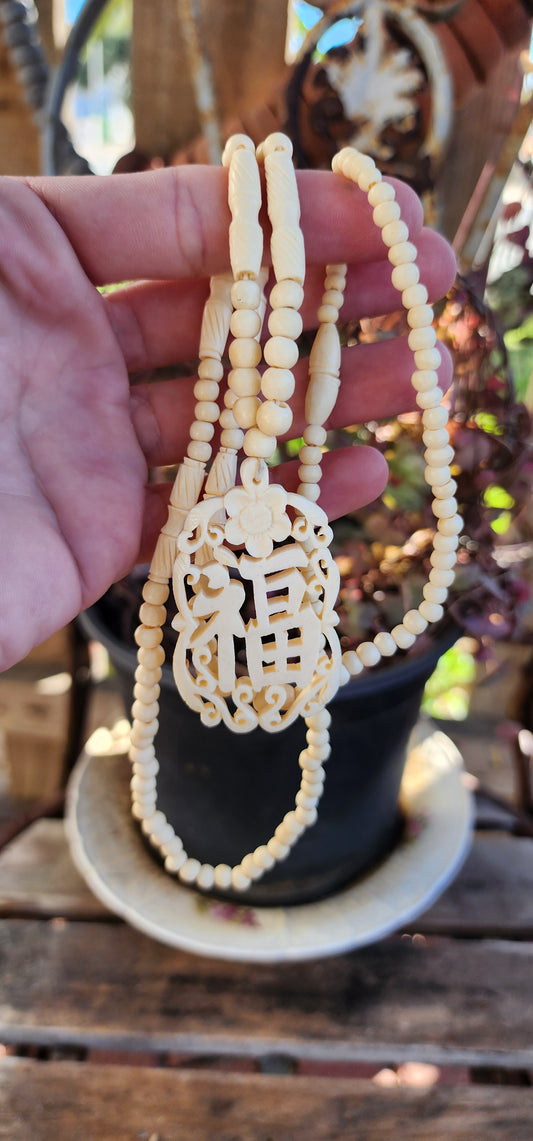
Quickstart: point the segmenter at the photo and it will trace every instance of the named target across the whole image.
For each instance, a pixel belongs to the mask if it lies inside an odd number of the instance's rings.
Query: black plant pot
[[[455,628],[419,656],[409,657],[348,683],[330,705],[332,750],[317,823],[304,834],[288,857],[244,894],[230,891],[216,894],[260,905],[296,904],[315,900],[334,891],[385,857],[401,836],[402,822],[398,801],[409,736],[417,719],[423,689],[440,656],[458,636]],[[298,754],[305,744],[305,725],[300,721],[277,735],[258,729],[246,734],[235,734],[222,725],[207,729],[178,696],[169,664],[163,667],[156,752],[160,767],[158,778],[158,805],[182,839],[187,852],[203,862],[237,864],[248,851],[267,841],[286,812],[293,806],[301,775]],[[86,635],[106,646],[129,712],[137,651],[113,635],[104,619],[106,598],[79,617]]]

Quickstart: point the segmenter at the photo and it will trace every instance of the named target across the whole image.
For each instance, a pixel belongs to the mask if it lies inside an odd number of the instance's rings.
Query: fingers
[[[144,282],[129,286],[107,295],[105,300],[108,316],[130,371],[153,368],[197,358],[202,311],[207,295],[207,285],[204,279],[192,281]],[[341,320],[357,320],[390,312],[401,307],[400,295],[391,283],[391,266],[387,260],[377,260],[350,266]],[[452,251],[444,239],[436,233],[424,228],[418,238],[419,264],[421,279],[428,289],[430,301],[436,301],[448,291],[455,277],[455,261]],[[324,267],[311,265],[306,276],[305,298],[302,313],[305,329],[316,327],[316,314],[323,290]]]
[[[416,408],[415,395],[410,380],[413,369],[413,355],[404,336],[373,344],[363,344],[343,350],[341,369],[342,380],[338,400],[327,426],[333,428],[390,417]],[[131,391],[131,414],[139,441],[150,467],[176,463],[183,455],[187,445],[189,425],[194,418],[193,378],[136,385]],[[307,361],[301,360],[295,368],[296,390],[291,402],[294,417],[289,436],[299,437],[305,427],[304,406],[307,381]],[[451,358],[445,347],[441,345],[442,361],[439,371],[439,382],[444,392],[450,386],[452,374]]]
[[[96,284],[144,279],[200,278],[229,268],[228,233],[230,218],[227,200],[227,171],[217,167],[181,166],[152,172],[103,178],[40,178],[25,180],[67,235],[88,276]],[[368,261],[377,258],[385,259],[385,252],[365,194],[342,177],[321,171],[297,171],[302,208],[302,221],[309,263]],[[415,242],[422,225],[422,210],[417,196],[403,183],[394,184],[405,221]],[[267,220],[263,217],[264,229],[268,233]]]
[[[346,448],[323,455],[323,476],[319,503],[331,520],[370,502],[382,494],[387,482],[388,474],[387,464],[380,452],[375,449],[361,445],[356,448]],[[145,513],[141,545],[137,562],[150,562],[158,535],[167,518],[167,510],[172,484],[149,485],[146,492]],[[298,461],[291,461],[272,470],[272,482],[279,482],[290,491],[296,490],[298,483]]]

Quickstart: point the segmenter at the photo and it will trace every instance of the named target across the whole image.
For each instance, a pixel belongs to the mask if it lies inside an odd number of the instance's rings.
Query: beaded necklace
[[[223,162],[229,173],[231,274],[213,278],[202,321],[195,413],[186,456],[178,471],[171,495],[168,518],[157,543],[141,605],[131,733],[132,813],[172,874],[204,890],[232,888],[243,891],[288,854],[302,833],[315,822],[330,750],[328,703],[342,684],[380,660],[410,646],[429,623],[439,621],[451,582],[461,526],[449,465],[453,457],[436,369],[441,362],[426,289],[419,281],[416,253],[391,185],[385,182],[372,159],[346,147],[333,159],[333,170],[366,192],[391,263],[393,285],[400,293],[410,329],[408,340],[416,366],[411,379],[422,414],[426,481],[433,491],[433,511],[437,521],[429,576],[419,608],[408,611],[400,624],[343,654],[335,630],[339,572],[329,550],[332,534],[326,515],[318,505],[324,426],[333,409],[340,384],[340,345],[336,322],[343,302],[347,266],[328,266],[318,318],[320,325],[311,351],[297,494],[269,482],[268,461],[293,421],[290,407],[302,320],[299,311],[304,296],[305,258],[291,140],[276,132],[256,150],[248,136],[234,135],[225,147]],[[184,851],[183,843],[157,804],[157,760],[155,754],[159,689],[164,653],[161,644],[170,580],[178,609],[173,624],[178,633],[172,668],[180,695],[206,725],[225,724],[236,733],[259,727],[275,734],[301,715],[307,727],[306,744],[298,759],[303,774],[295,802],[268,841],[245,855],[237,866],[204,864]],[[261,203],[260,165],[264,165],[275,283],[270,295],[269,335],[262,352],[260,340],[265,309],[262,230],[258,220]],[[218,402],[225,348],[230,332],[228,384],[222,412]],[[211,442],[218,421],[221,445],[213,458]],[[235,648],[245,642],[247,662],[241,668]],[[262,355],[267,367],[261,376],[258,368]]]

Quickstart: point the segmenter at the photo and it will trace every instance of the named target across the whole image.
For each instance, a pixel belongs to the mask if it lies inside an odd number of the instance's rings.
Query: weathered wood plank
[[[246,965],[194,957],[155,943],[126,926],[94,923],[19,921],[0,922],[0,1041],[80,1044],[97,1047],[254,1055],[281,1052],[293,1056],[398,1061],[408,1058],[443,1063],[533,1068],[533,944],[403,937],[389,940],[354,954],[315,962],[278,965]]]
[[[531,1141],[532,1092],[511,1087],[439,1086],[428,1089],[380,1089],[367,1080],[323,1079],[205,1073],[59,1062],[38,1063],[6,1058],[0,1066],[0,1137],[16,1141],[131,1141],[135,1138],[158,1141],[266,1141],[275,1137],[276,1141],[339,1141],[342,1137],[378,1141],[396,1136],[401,1121],[402,1135],[416,1141],[470,1141],[475,1136],[487,1141]]]
[[[109,914],[104,907],[92,894],[72,862],[62,820],[42,819],[33,824],[0,853],[0,915],[35,916],[62,916],[81,919],[100,918]]]

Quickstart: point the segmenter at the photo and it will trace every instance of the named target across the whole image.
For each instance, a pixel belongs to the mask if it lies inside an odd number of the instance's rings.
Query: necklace
[[[333,534],[319,505],[322,447],[327,439],[324,425],[334,407],[340,383],[340,343],[336,325],[346,283],[346,265],[327,266],[317,335],[311,351],[297,494],[269,482],[268,461],[292,423],[291,399],[302,323],[299,311],[304,296],[305,258],[291,141],[277,132],[256,150],[247,136],[233,136],[226,146],[222,162],[228,169],[231,274],[213,278],[202,321],[195,413],[186,455],[172,489],[168,519],[160,535],[144,590],[136,638],[138,653],[131,732],[132,812],[171,873],[197,887],[244,890],[287,855],[302,833],[315,822],[330,752],[328,703],[345,681],[400,649],[408,648],[430,623],[440,620],[453,573],[461,524],[449,466],[453,457],[436,369],[440,360],[427,292],[419,280],[416,248],[411,242],[391,185],[385,182],[372,159],[348,147],[335,156],[332,169],[366,192],[392,266],[392,281],[406,308],[415,367],[411,380],[423,418],[427,484],[431,487],[437,525],[428,584],[423,587],[423,601],[392,629],[343,654],[335,630],[339,573],[328,548]],[[184,850],[182,841],[157,805],[157,762],[154,745],[164,650],[161,645],[170,581],[178,609],[173,624],[178,633],[173,665],[178,692],[207,726],[222,722],[235,732],[247,732],[258,726],[274,734],[302,716],[307,727],[306,746],[300,754],[301,782],[294,804],[269,838],[235,866],[203,864]],[[262,351],[260,340],[265,309],[262,231],[258,219],[261,202],[259,164],[264,165],[275,284],[270,294],[269,336]],[[225,348],[230,332],[228,384],[222,412],[218,402]],[[213,458],[211,442],[218,421],[221,445]],[[245,645],[245,661],[239,662],[238,647]],[[258,368],[262,355],[267,367],[261,376]]]

